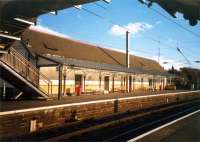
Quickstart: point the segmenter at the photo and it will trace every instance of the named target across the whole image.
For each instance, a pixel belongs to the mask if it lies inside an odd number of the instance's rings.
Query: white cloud
[[[61,33],[60,33],[49,28],[50,27],[41,26],[43,25],[39,25],[35,26],[30,26],[29,30],[30,29],[36,31],[37,31],[49,34],[58,36],[61,37],[67,38],[71,37],[65,34]]]
[[[112,26],[109,32],[112,35],[117,36],[121,36],[125,35],[125,34],[127,30],[133,35],[135,35],[145,31],[153,28],[154,27],[150,24],[142,22],[137,22],[135,23],[129,23],[128,25],[124,25],[122,26],[116,25]]]
[[[161,21],[156,21],[156,23],[154,24],[158,25],[162,23]]]

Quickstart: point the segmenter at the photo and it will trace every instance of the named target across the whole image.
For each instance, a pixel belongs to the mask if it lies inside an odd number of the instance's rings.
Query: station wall
[[[140,90],[147,91],[152,89],[157,90],[164,89],[167,83],[166,79],[165,77],[149,75],[139,74],[128,74],[128,76],[131,76],[131,85],[129,82],[129,77],[127,83],[127,79],[127,74],[119,72],[115,72],[103,71],[88,69],[69,69],[64,72],[63,73],[62,87],[64,95],[65,94],[70,94],[72,95],[76,93],[76,75],[80,75],[81,77],[81,85],[79,85],[81,92],[86,93],[104,93],[120,91],[124,91],[128,88],[132,88],[129,90],[134,91]],[[40,70],[43,74],[47,76],[52,82],[52,93],[53,93],[55,97],[58,93],[58,83],[59,85],[58,76],[58,72],[56,67],[44,67],[40,68]],[[41,83],[40,84],[41,87],[47,89],[47,88],[48,87]],[[109,80],[107,84],[107,90],[106,87],[105,76]],[[64,76],[66,76],[65,84],[64,82]],[[152,80],[155,82],[150,83],[150,80]],[[114,85],[113,84],[113,75],[114,77]],[[128,87],[126,86],[128,82]],[[113,91],[113,85],[114,89]]]

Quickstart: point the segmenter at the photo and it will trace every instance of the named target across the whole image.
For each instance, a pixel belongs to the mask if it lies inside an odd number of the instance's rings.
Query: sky
[[[130,53],[139,56],[152,59],[158,61],[166,70],[173,66],[178,69],[182,67],[200,68],[200,64],[193,62],[196,61],[200,61],[200,36],[198,37],[184,30],[149,8],[135,0],[113,0],[109,5],[101,1],[83,5],[78,9],[73,7],[64,10],[58,11],[58,15],[46,14],[39,17],[37,26],[33,28],[61,36],[78,40],[103,47],[125,52],[125,33],[128,28],[130,34]],[[177,19],[173,18],[161,8],[154,3],[153,8],[157,10],[169,18],[188,29],[200,35],[200,22],[197,26],[191,27],[183,18],[181,14],[177,13]],[[190,63],[188,63],[184,57],[176,49],[179,48]],[[160,50],[160,57],[159,54],[159,48]]]

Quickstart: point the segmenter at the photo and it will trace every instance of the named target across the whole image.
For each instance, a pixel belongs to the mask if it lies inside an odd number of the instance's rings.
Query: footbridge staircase
[[[52,83],[45,75],[40,72],[38,68],[37,68],[21,54],[16,50],[13,48],[11,48],[8,53],[0,55],[0,77],[4,80],[12,85],[21,91],[24,97],[29,98],[43,98],[47,99],[51,97],[52,91]]]

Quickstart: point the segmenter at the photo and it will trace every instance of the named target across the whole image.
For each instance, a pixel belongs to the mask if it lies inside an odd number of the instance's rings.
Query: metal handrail
[[[13,48],[10,48],[10,50],[8,54],[3,54],[3,55],[0,59],[2,61],[8,65],[16,72],[19,74],[28,81],[41,91],[45,93],[46,95],[50,96],[52,93],[52,82],[43,74],[30,62],[22,55]],[[42,88],[40,84],[43,83],[44,86],[47,86],[47,89]]]
[[[31,69],[32,69],[36,71],[40,71],[31,63],[22,55],[13,48],[12,48],[9,50],[15,53],[15,55],[16,55],[24,61],[25,63],[30,65]],[[47,77],[41,73],[39,74],[44,78],[49,82],[51,81],[47,78],[49,77]]]

